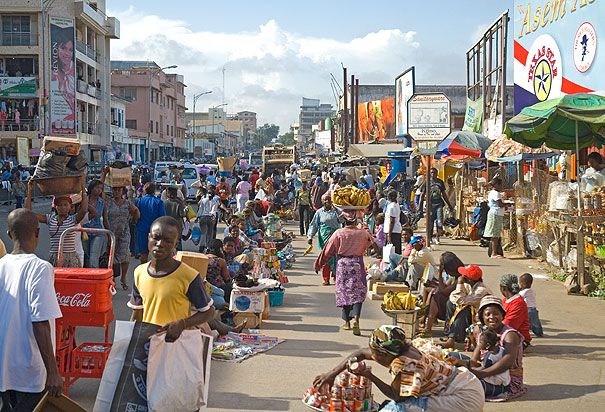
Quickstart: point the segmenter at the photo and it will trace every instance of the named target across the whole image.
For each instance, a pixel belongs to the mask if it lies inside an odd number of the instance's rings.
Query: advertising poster
[[[50,43],[51,47],[50,58],[51,77],[50,92],[50,109],[51,135],[75,135],[76,105],[76,98],[75,41],[74,20],[68,18],[50,17]]]
[[[319,148],[323,148],[330,149],[331,147],[331,130],[322,130],[324,131],[320,131],[316,132],[315,143],[316,147]]]
[[[395,106],[396,118],[395,122],[396,126],[396,137],[401,137],[408,134],[408,116],[407,103],[413,95],[415,91],[415,68],[411,67],[395,79]]]
[[[365,102],[358,104],[358,128],[359,142],[369,142],[395,138],[394,98],[387,98],[387,99]]]
[[[514,11],[514,105],[515,113],[520,112],[523,108],[544,100],[560,97],[565,94],[582,93],[605,90],[605,77],[603,73],[605,66],[605,52],[602,48],[605,41],[605,19],[602,2],[586,0],[568,1],[516,0]]]
[[[451,132],[451,104],[449,99],[444,93],[428,93],[424,94],[415,94],[408,102],[409,134],[414,140],[416,147],[422,150],[433,150],[441,140],[443,140]]]
[[[19,165],[26,166],[30,166],[30,159],[29,154],[30,156],[29,137],[21,137],[17,136],[16,141],[17,139],[17,161]]]
[[[466,131],[470,131],[474,132],[481,133],[482,129],[483,115],[483,96],[474,101],[467,97],[466,111],[465,116],[464,124],[462,130]]]
[[[0,77],[0,97],[25,98],[34,98],[38,96],[37,87],[37,79],[34,77]]]

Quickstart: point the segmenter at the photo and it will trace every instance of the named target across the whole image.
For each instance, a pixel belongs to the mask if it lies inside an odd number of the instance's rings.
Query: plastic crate
[[[64,376],[65,375],[69,372],[69,358],[70,348],[65,348],[61,349],[57,349],[56,356],[56,360],[58,369],[60,374]]]
[[[69,268],[55,268],[55,288],[59,305],[64,316],[70,313],[100,313],[109,311],[112,307],[112,299],[115,292],[115,284],[113,280],[113,271],[109,269]]]
[[[269,304],[271,307],[275,307],[282,306],[284,301],[284,297],[285,291],[281,290],[270,290],[268,291],[269,299]]]
[[[74,377],[101,378],[103,373],[104,368],[111,349],[112,344],[110,343],[86,342],[79,345],[71,354],[71,368],[70,375]]]

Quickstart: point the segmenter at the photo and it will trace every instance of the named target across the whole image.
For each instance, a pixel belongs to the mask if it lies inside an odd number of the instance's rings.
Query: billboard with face
[[[408,117],[407,103],[413,95],[415,91],[415,71],[414,67],[411,67],[395,79],[395,109],[396,117],[395,121],[396,129],[396,137],[402,137],[408,134]]]
[[[359,142],[368,142],[395,138],[394,98],[386,98],[388,99],[377,100],[358,104],[358,123]]]
[[[50,17],[50,43],[51,47],[50,60],[51,77],[50,92],[50,129],[52,135],[75,135],[76,129],[76,112],[75,41],[74,20],[68,18]]]
[[[605,17],[602,4],[593,0],[551,0],[516,0],[514,12],[514,81],[515,85],[514,98],[515,113],[526,107],[538,102],[568,94],[605,90],[605,77],[603,73],[605,66],[605,54],[601,49],[601,42],[605,41]]]

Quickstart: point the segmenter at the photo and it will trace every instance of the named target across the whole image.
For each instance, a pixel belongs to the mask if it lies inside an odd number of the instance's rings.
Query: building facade
[[[129,102],[126,108],[126,126],[129,130],[129,135],[138,143],[142,162],[170,159],[177,159],[188,156],[185,144],[186,135],[185,102],[185,84],[183,75],[165,73],[160,66],[154,62],[138,61],[111,61],[111,68],[112,93]]]
[[[257,127],[257,113],[250,111],[241,111],[236,114],[233,118],[235,120],[239,120],[242,122],[243,132],[243,145],[242,149],[244,153],[247,153],[250,146],[252,142],[252,136],[256,133]]]
[[[311,99],[302,97],[302,104],[300,107],[299,121],[298,123],[299,127],[298,131],[299,139],[296,141],[304,147],[309,139],[312,135],[312,131],[313,125],[317,125],[321,121],[328,117],[334,116],[335,112],[331,104],[321,103],[319,99]]]
[[[56,135],[76,138],[80,141],[83,153],[93,162],[103,160],[105,153],[111,151],[110,138],[110,39],[119,39],[120,27],[118,20],[105,14],[106,7],[105,0],[56,0],[52,2],[15,0],[1,0],[0,5],[0,157],[11,158],[15,153],[15,142],[17,137],[28,137],[31,156],[38,155],[43,135]]]
[[[142,145],[140,139],[131,137],[126,126],[126,109],[129,101],[114,95],[111,95],[111,109],[110,114],[111,126],[110,130],[112,146],[116,159],[127,161],[140,162],[144,151],[144,145]]]

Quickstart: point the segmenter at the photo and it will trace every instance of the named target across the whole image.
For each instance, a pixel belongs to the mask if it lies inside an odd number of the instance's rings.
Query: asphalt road
[[[303,392],[310,386],[314,376],[330,368],[349,353],[367,344],[368,335],[373,328],[390,321],[379,309],[379,302],[365,301],[361,324],[363,337],[356,337],[339,329],[341,323],[339,310],[335,307],[333,286],[327,287],[321,286],[321,278],[312,272],[313,256],[301,257],[307,243],[298,238],[294,243],[298,258],[293,269],[288,271],[290,282],[287,286],[284,305],[271,311],[269,320],[263,322],[262,330],[268,334],[286,339],[284,343],[270,351],[237,364],[212,362],[209,411],[243,410],[252,411],[281,411],[308,410],[300,401]],[[442,245],[436,246],[435,255],[447,250],[457,253],[465,263],[475,263],[483,268],[487,285],[497,294],[499,277],[506,273],[520,274],[529,271],[534,275],[540,313],[546,337],[533,340],[534,348],[525,357],[525,382],[528,388],[527,395],[512,402],[486,405],[485,411],[535,411],[539,410],[560,411],[601,411],[605,402],[605,323],[603,317],[605,302],[592,298],[566,295],[562,283],[551,280],[542,272],[537,261],[520,259],[489,260],[484,250],[464,241],[445,240]],[[92,410],[99,380],[83,379],[72,385],[71,397],[87,409]],[[128,292],[120,290],[114,298],[114,310],[118,319],[127,320],[131,312],[126,306]],[[83,328],[78,334],[79,341],[102,340],[102,330],[94,328]],[[0,210],[0,235],[10,249],[10,243],[6,237],[6,218],[9,208],[3,206]],[[44,258],[48,245],[48,232],[42,228],[38,253]],[[387,372],[377,365],[373,365],[380,376],[387,380]],[[40,211],[49,209],[47,204],[35,204]],[[184,248],[193,250],[193,245],[187,244]],[[434,328],[437,333],[441,328],[441,323]],[[131,285],[133,262],[129,276]]]

